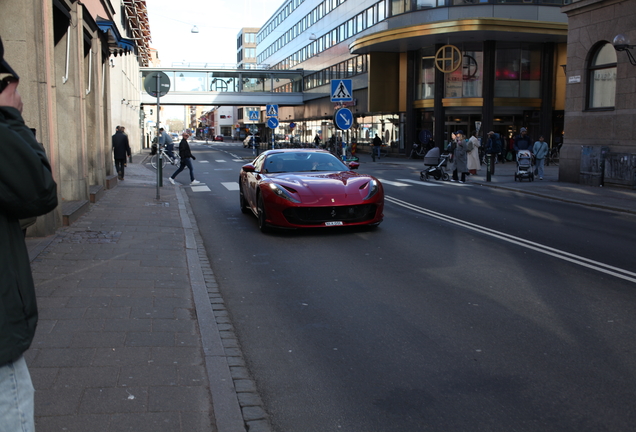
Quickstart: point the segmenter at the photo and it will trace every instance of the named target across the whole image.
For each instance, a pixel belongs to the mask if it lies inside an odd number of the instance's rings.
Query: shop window
[[[524,46],[525,47],[518,46],[516,47],[498,47],[496,54],[495,87],[495,97],[524,98],[540,98],[540,85],[541,51],[539,48]]]
[[[611,43],[605,43],[597,47],[591,58],[588,69],[588,109],[604,109],[613,108],[615,103],[617,61],[616,52]]]
[[[421,79],[419,93],[419,99],[434,99],[435,83],[435,67],[433,58],[424,58],[422,60]]]

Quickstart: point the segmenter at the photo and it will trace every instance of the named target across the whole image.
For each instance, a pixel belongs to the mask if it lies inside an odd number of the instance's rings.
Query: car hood
[[[361,202],[368,192],[368,183],[375,178],[369,175],[361,174],[350,171],[344,172],[311,172],[270,174],[264,175],[268,180],[276,183],[291,192],[296,193],[303,204],[320,205],[347,204]]]

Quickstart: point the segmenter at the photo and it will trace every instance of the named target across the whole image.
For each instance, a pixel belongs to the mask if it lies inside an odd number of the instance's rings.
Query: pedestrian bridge
[[[263,106],[269,104],[277,104],[283,106],[300,105],[304,104],[303,85],[303,70],[293,70],[219,69],[165,68],[141,68],[142,78],[142,84],[148,75],[154,72],[164,72],[170,80],[170,88],[167,94],[160,98],[160,105],[166,105]],[[157,99],[143,90],[141,100],[143,104],[156,105]],[[311,93],[313,97],[324,96]]]

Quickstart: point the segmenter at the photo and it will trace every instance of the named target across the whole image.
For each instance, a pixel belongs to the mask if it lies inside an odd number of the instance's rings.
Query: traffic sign
[[[144,79],[144,88],[148,94],[152,97],[160,97],[165,96],[169,92],[170,88],[170,80],[168,76],[163,72],[150,72]],[[159,77],[159,89],[157,89],[157,74]]]
[[[279,109],[278,110],[278,105],[274,104],[275,105],[266,105],[266,115],[269,117],[278,117],[278,113]]]
[[[274,129],[278,127],[279,123],[278,119],[275,117],[269,117],[267,121],[267,127],[271,129]]]
[[[292,122],[289,124],[290,129],[294,129],[296,127],[296,123]]]
[[[419,136],[420,143],[425,144],[426,144],[431,140],[432,136],[432,135],[431,131],[425,129],[420,131]]]
[[[331,80],[331,102],[349,102],[353,100],[352,83],[352,79],[342,79],[338,80]]]
[[[351,111],[347,108],[342,108],[337,110],[334,116],[334,121],[339,130],[346,130],[350,129],[353,124],[353,115]]]
[[[251,121],[258,121],[259,119],[259,111],[248,111],[248,119]]]

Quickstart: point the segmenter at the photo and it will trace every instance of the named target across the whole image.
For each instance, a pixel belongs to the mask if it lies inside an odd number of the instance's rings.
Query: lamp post
[[[629,38],[622,34],[619,34],[614,37],[612,44],[617,52],[625,51],[631,64],[636,66],[636,60],[630,50],[631,49],[636,48],[636,45],[630,45],[630,41]]]

